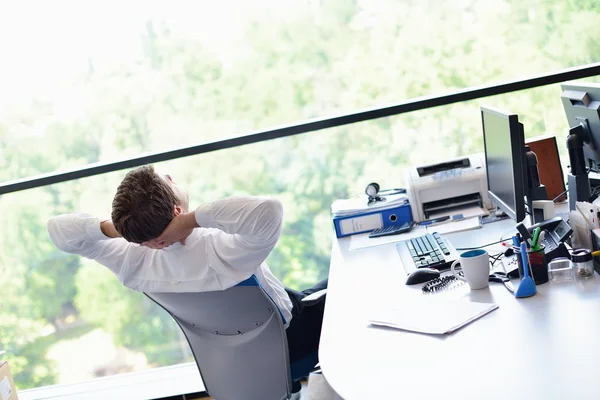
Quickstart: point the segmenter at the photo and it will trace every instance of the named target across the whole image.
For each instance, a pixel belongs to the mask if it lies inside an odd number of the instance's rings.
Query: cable
[[[600,193],[600,186],[596,186],[593,190],[590,196],[590,202],[594,202]]]
[[[478,246],[461,248],[456,248],[457,251],[469,250],[482,248],[485,247],[500,243],[505,241],[509,239],[501,239],[501,240],[494,242]]]
[[[568,193],[568,189],[567,189],[557,196],[551,201],[556,202],[559,198]]]
[[[491,264],[492,268],[495,264],[497,262],[501,259],[504,254],[505,253],[501,252],[493,256],[491,254],[490,256],[493,260],[492,259]]]

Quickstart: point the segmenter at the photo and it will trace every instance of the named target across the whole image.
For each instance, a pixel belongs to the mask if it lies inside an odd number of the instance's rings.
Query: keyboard
[[[450,242],[438,233],[434,232],[400,242],[396,246],[406,273],[409,274],[419,268],[433,268],[441,270],[450,268],[451,263],[456,260],[459,256],[456,250]]]

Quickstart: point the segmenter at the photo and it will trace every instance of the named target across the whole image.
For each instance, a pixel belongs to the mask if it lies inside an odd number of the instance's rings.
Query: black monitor
[[[495,204],[515,221],[520,222],[526,218],[525,199],[526,192],[525,167],[525,145],[523,125],[518,121],[518,115],[504,112],[490,107],[481,106],[481,111],[487,176],[488,194]]]
[[[562,92],[561,97],[570,128],[573,129],[581,126],[580,133],[583,144],[583,151],[586,167],[595,172],[600,172],[599,166],[600,162],[600,84],[596,83],[587,83],[583,84],[573,83],[567,83],[561,85]],[[587,201],[582,198],[581,201]]]

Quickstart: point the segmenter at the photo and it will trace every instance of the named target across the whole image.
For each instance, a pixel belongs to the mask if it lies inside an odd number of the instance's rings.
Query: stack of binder
[[[346,236],[368,232],[379,228],[391,226],[400,226],[406,223],[412,223],[412,215],[407,195],[405,194],[386,195],[383,200],[369,203],[368,196],[364,195],[350,199],[343,199],[337,200],[332,204],[331,208],[336,235],[338,238]]]

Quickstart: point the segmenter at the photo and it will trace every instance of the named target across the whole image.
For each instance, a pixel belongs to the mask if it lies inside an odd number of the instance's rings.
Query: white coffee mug
[[[472,290],[484,289],[489,286],[489,275],[490,271],[489,260],[489,253],[485,250],[477,249],[462,253],[459,258],[452,263],[451,268],[452,274],[458,279],[467,282]],[[455,266],[460,263],[464,276],[459,275],[455,270]]]

